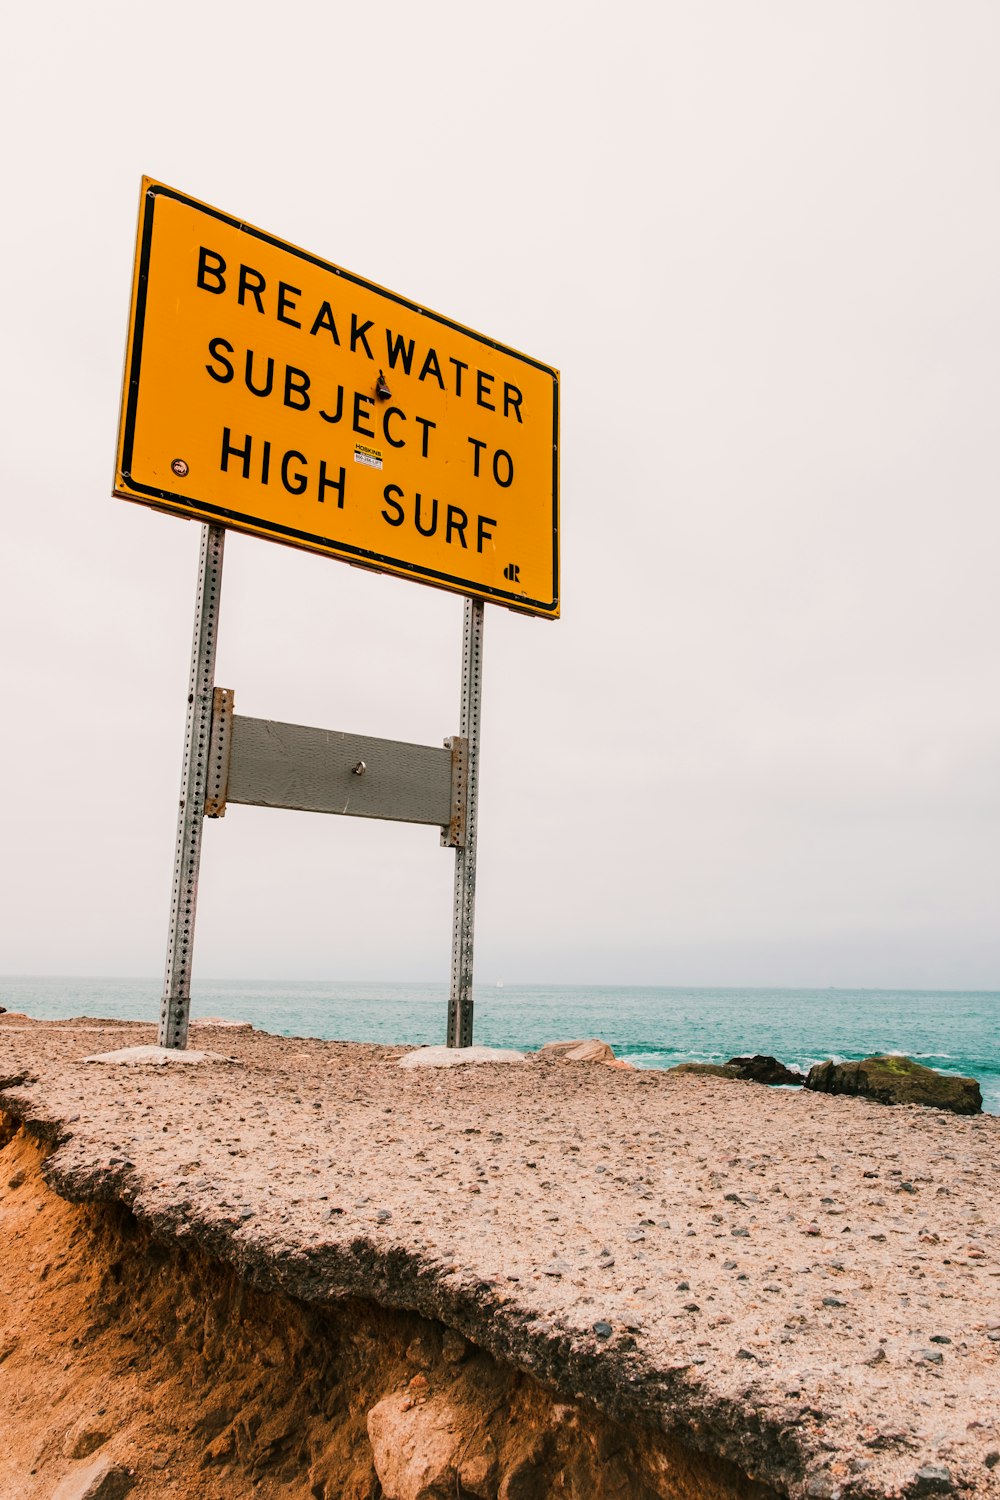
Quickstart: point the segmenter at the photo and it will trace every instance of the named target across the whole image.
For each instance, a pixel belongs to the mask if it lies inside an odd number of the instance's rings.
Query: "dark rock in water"
[[[947,1110],[960,1114],[976,1114],[982,1111],[982,1098],[979,1085],[976,1079],[942,1074],[904,1057],[891,1055],[877,1055],[857,1061],[838,1063],[830,1061],[812,1066],[804,1086],[815,1091],[864,1097],[885,1104],[918,1104]]]
[[[739,1056],[729,1059],[724,1066],[727,1070],[736,1070],[734,1075],[744,1080],[757,1082],[768,1085],[804,1085],[806,1075],[797,1070],[790,1069],[772,1056],[758,1054],[751,1056]]]
[[[708,1076],[729,1079],[736,1079],[740,1076],[736,1070],[724,1065],[691,1062],[677,1065],[665,1071],[671,1073]]]
[[[764,1055],[734,1057],[723,1064],[697,1063],[683,1063],[666,1070],[673,1073],[701,1075],[743,1081],[751,1081],[772,1085],[802,1085],[805,1081],[805,1074],[787,1068],[773,1057]]]

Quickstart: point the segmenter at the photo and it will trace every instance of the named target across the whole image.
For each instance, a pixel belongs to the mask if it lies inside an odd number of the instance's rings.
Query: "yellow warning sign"
[[[114,493],[124,498],[551,618],[559,614],[558,491],[558,371],[151,179],[143,179]]]

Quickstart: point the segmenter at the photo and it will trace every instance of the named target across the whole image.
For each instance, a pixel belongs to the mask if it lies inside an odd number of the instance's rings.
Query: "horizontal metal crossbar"
[[[465,743],[457,739],[439,748],[235,715],[232,690],[216,689],[210,755],[211,779],[205,806],[206,816],[223,816],[227,802],[436,825],[448,831],[447,842],[459,842],[464,836],[460,794],[461,778],[455,766]]]

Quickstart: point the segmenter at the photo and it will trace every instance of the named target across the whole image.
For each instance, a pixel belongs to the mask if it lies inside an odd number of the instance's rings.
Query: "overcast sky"
[[[476,976],[479,981],[998,988],[998,411],[1000,407],[1000,11],[993,0],[724,0],[675,3],[338,4],[43,3],[7,17],[0,94],[5,152],[3,463],[0,973],[158,974],[163,964],[200,528],[110,497],[140,176],[147,173],[562,370],[563,618],[548,623],[487,606]],[[195,977],[446,979],[453,857],[431,829],[235,806],[205,829]],[[432,744],[457,731],[462,601],[436,590],[232,534],[227,545],[217,677],[247,714]]]

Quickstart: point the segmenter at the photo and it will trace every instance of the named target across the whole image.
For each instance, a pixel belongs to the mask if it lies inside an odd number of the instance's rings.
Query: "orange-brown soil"
[[[409,1500],[634,1497],[638,1500],[731,1500],[772,1494],[722,1461],[694,1454],[663,1436],[623,1428],[582,1403],[564,1402],[438,1323],[357,1300],[317,1306],[252,1288],[233,1269],[182,1243],[158,1241],[119,1203],[67,1203],[46,1185],[41,1170],[46,1148],[9,1117],[0,1115],[0,1500],[123,1495],[170,1500],[293,1500]]]

